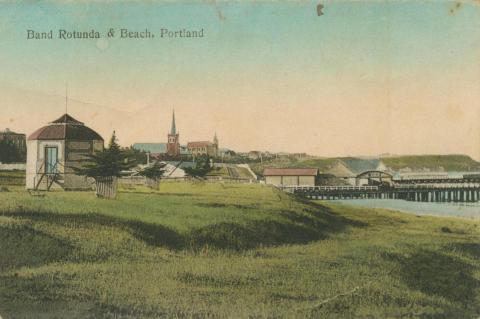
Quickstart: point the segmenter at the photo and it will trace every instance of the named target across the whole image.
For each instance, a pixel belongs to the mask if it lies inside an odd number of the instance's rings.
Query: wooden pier
[[[281,189],[287,192],[310,199],[327,200],[354,199],[400,199],[409,201],[430,202],[476,202],[480,200],[480,182],[462,182],[456,181],[453,183],[423,184],[399,183],[399,184],[375,186],[282,186]]]

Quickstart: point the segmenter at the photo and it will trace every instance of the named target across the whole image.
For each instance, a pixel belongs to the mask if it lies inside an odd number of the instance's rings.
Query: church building
[[[176,127],[175,112],[173,111],[170,131],[167,135],[167,143],[137,143],[133,144],[133,148],[150,154],[151,157],[161,159],[172,159],[185,158],[192,157],[186,146],[180,145],[179,133]]]
[[[219,144],[217,134],[216,136],[216,132],[213,139],[213,142],[209,141],[200,141],[188,142],[187,147],[189,152],[194,156],[198,156],[207,155],[211,157],[217,157],[219,154]]]
[[[212,141],[198,141],[188,142],[186,147],[180,144],[179,133],[176,126],[175,112],[173,111],[170,131],[167,135],[167,143],[134,143],[133,148],[150,154],[151,157],[162,159],[168,159],[189,158],[198,156],[207,155],[211,157],[215,157],[219,156],[219,142],[216,132]]]
[[[168,134],[167,153],[169,156],[174,157],[178,157],[180,154],[179,131],[178,133],[176,129],[175,117],[175,113],[173,112],[172,122],[171,127],[170,133]]]

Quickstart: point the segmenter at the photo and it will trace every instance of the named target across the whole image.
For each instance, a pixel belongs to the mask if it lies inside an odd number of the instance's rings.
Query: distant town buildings
[[[262,152],[258,151],[250,151],[247,156],[248,156],[248,159],[253,160],[257,160],[262,158]]]
[[[223,159],[230,159],[237,155],[236,152],[227,148],[219,148],[218,151],[218,156],[222,158]]]
[[[134,149],[148,153],[151,158],[158,159],[186,159],[198,156],[207,155],[211,157],[217,157],[220,155],[219,150],[219,143],[217,135],[215,134],[212,142],[210,141],[196,141],[188,142],[186,146],[180,144],[180,135],[176,125],[175,114],[173,111],[172,118],[171,128],[167,136],[167,143],[134,143],[133,146]]]
[[[180,135],[176,123],[175,112],[173,112],[170,130],[167,134],[167,142],[141,143],[135,143],[131,146],[136,150],[147,153],[150,159],[159,160],[190,160],[200,156],[207,156],[215,158],[219,161],[235,163],[259,162],[276,159],[284,160],[295,159],[303,159],[310,156],[305,153],[292,153],[280,152],[276,153],[265,151],[261,151],[255,150],[247,152],[236,152],[227,148],[220,148],[219,139],[216,133],[211,141],[206,140],[188,141],[185,146],[180,143]]]

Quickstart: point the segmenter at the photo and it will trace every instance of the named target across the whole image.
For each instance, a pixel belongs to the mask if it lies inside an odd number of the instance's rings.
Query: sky
[[[449,2],[445,1],[379,1],[322,1],[324,15],[318,16],[315,10],[318,2],[298,1],[99,2],[0,2],[0,127],[28,134],[65,113],[65,94],[68,86],[68,113],[97,131],[107,140],[114,129],[122,146],[138,142],[166,142],[174,108],[182,145],[194,140],[211,140],[216,131],[221,146],[240,151],[258,150],[302,152],[320,156],[373,156],[381,154],[466,154],[480,160],[480,1]],[[97,30],[102,34],[100,39],[56,39],[58,29],[84,31]],[[172,30],[204,30],[204,38],[159,38],[161,28]],[[149,29],[156,37],[148,39],[119,39],[118,32],[122,27],[136,32]],[[27,29],[42,32],[53,30],[54,40],[28,40]],[[114,38],[105,37],[110,28],[117,32]]]

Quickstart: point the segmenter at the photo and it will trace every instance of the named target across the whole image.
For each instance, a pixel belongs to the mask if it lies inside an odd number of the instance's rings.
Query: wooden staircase
[[[58,166],[63,166],[57,162],[50,172],[46,172],[45,167],[44,161],[36,173],[36,179],[34,183],[34,187],[33,190],[30,190],[30,194],[36,196],[45,196],[44,192],[48,192],[52,188],[53,184],[57,184],[59,186],[63,189],[64,187],[64,175],[58,171]]]

